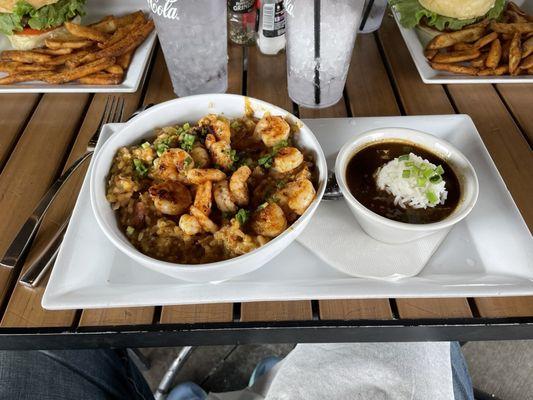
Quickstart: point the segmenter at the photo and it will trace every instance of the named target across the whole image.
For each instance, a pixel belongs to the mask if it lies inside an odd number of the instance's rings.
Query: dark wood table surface
[[[258,342],[306,342],[334,341],[533,339],[533,297],[522,297],[343,300],[269,302],[59,311],[45,311],[40,305],[46,281],[33,291],[17,283],[21,270],[0,270],[0,348],[67,348],[125,346],[129,347]],[[354,51],[343,101],[328,109],[314,110],[299,108],[288,98],[285,55],[263,56],[255,47],[247,49],[234,46],[229,47],[229,92],[244,94],[270,102],[306,118],[417,115],[463,113],[471,116],[528,226],[533,227],[533,85],[427,85],[422,82],[392,18],[387,15],[379,32],[359,36]],[[0,254],[4,253],[21,226],[53,181],[75,160],[84,153],[88,141],[97,126],[108,94],[0,94]],[[74,204],[86,169],[85,165],[69,182],[51,208],[22,267],[23,272],[69,214]],[[159,47],[150,65],[144,86],[135,93],[124,95],[128,115],[143,104],[164,102],[175,97]]]

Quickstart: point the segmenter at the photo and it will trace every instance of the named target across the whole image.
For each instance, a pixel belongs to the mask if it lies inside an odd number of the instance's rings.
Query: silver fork
[[[24,224],[0,261],[0,267],[11,269],[17,266],[18,263],[29,247],[44,216],[63,185],[82,163],[92,155],[103,126],[109,123],[116,123],[122,120],[124,112],[124,98],[108,97],[106,101],[105,108],[98,126],[87,146],[87,152],[70,166],[52,185],[42,198],[30,216]]]

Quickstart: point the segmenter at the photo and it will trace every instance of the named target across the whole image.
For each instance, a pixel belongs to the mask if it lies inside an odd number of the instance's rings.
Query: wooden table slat
[[[160,323],[180,323],[184,324],[203,323],[226,322],[231,322],[233,319],[233,303],[217,303],[215,304],[185,305],[169,306],[163,307],[160,319]]]
[[[2,132],[0,135],[0,170],[10,156],[10,152],[16,144],[17,139],[25,123],[31,116],[31,114],[40,98],[39,94],[4,94],[0,96],[0,104],[3,104],[0,108],[0,125],[2,128]]]
[[[475,300],[480,316],[493,318],[498,317],[531,317],[533,314],[533,296],[525,296],[521,297],[498,297],[476,298]]]
[[[533,118],[531,94],[533,92],[533,88],[531,84],[508,84],[510,85],[500,84],[496,86],[498,91],[507,105],[529,141],[530,145],[533,143]]]
[[[76,94],[68,97],[63,95],[48,94],[43,97],[17,144],[0,176],[0,218],[2,222],[0,234],[0,254],[4,254],[6,250],[22,225],[58,173],[64,160],[64,155],[69,147],[90,96],[86,94]],[[0,268],[0,301],[5,297],[13,271]]]
[[[451,318],[472,317],[472,313],[468,304],[467,299],[463,298],[451,298],[447,299],[437,298],[413,299],[396,299],[400,318]]]

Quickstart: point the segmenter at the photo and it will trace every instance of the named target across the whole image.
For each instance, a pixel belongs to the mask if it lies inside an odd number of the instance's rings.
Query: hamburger
[[[390,2],[400,16],[400,22],[404,27],[409,28],[419,27],[425,30],[436,30],[440,32],[445,31],[455,31],[485,19],[498,19],[504,10],[505,4],[505,0],[391,0]]]
[[[0,32],[4,33],[9,39],[13,47],[20,50],[29,50],[43,46],[46,39],[67,34],[63,24],[67,21],[79,22],[80,18],[84,13],[85,0],[0,0]]]

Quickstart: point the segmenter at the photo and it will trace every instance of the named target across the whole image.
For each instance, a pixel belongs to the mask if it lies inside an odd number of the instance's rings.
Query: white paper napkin
[[[297,240],[326,263],[340,271],[352,276],[358,277],[393,280],[416,275],[420,272],[447,235],[447,232],[440,232],[419,240],[404,244],[385,244],[370,237],[361,228],[343,200],[323,201],[304,231]]]

